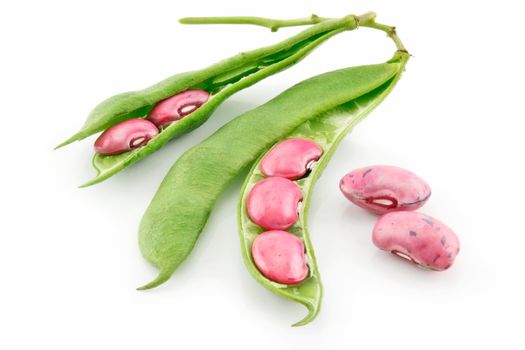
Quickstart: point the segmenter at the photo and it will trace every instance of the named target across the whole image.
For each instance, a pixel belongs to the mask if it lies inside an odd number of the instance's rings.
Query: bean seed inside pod
[[[209,99],[209,93],[203,90],[187,90],[164,100],[157,104],[152,110],[148,116],[147,119],[154,123],[157,127],[162,128],[177,120],[180,120],[200,107]]]
[[[383,214],[389,212],[403,210],[414,210],[420,208],[427,201],[431,194],[431,190],[428,184],[414,173],[404,169],[392,166],[372,166],[358,169],[357,169],[345,175],[340,182],[340,188],[345,197],[358,206],[378,214]]]
[[[460,243],[458,238],[454,232],[448,227],[438,220],[424,214],[416,212],[405,212],[399,211],[385,214],[380,217],[375,225],[372,236],[373,242],[377,247],[383,250],[389,251],[401,257],[405,258],[422,267],[440,271],[448,269],[453,263],[460,249]]]
[[[272,230],[263,233],[256,237],[252,246],[252,256],[255,264],[259,270],[264,276],[273,281],[284,284],[298,284],[307,278],[309,270],[306,263],[304,246],[301,240],[294,235],[285,231]]]
[[[292,226],[298,219],[298,206],[303,197],[300,189],[295,183],[287,179],[280,177],[269,177],[257,183],[252,189],[248,196],[247,203],[247,211],[252,221],[265,228],[271,230],[285,230]]]
[[[275,146],[265,155],[260,164],[260,171],[266,176],[278,176],[290,179],[297,179],[303,177],[309,169],[310,166],[322,156],[323,152],[321,147],[311,140],[299,138],[292,138],[283,141]]]
[[[148,120],[140,119],[129,119],[111,127],[101,134],[96,141],[94,147],[97,153],[105,155],[116,155],[145,145],[160,132],[155,125]]]

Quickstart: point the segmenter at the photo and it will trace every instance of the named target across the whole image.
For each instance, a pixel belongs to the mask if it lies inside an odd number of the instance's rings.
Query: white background
[[[407,349],[480,348],[523,349],[524,285],[523,173],[524,127],[524,34],[520,1],[257,1],[85,1],[4,1],[0,7],[0,83],[2,146],[0,245],[0,349],[167,349],[220,348],[243,349]],[[52,148],[79,128],[91,108],[110,95],[144,87],[175,73],[203,67],[241,51],[273,43],[300,30],[292,27],[272,34],[265,28],[237,26],[181,26],[178,17],[203,15],[253,15],[294,19],[314,13],[334,17],[375,10],[379,21],[395,26],[413,56],[397,89],[341,145],[316,187],[310,212],[310,228],[325,288],[323,309],[316,320],[305,328],[289,327],[304,316],[304,308],[269,292],[252,279],[242,262],[236,228],[236,206],[242,177],[233,183],[221,198],[192,255],[164,286],[144,293],[134,288],[152,279],[157,271],[142,259],[137,243],[137,228],[142,215],[168,168],[182,153],[239,114],[261,104],[289,86],[312,75],[341,67],[385,61],[395,49],[383,33],[364,28],[333,38],[298,65],[231,97],[202,128],[167,145],[160,151],[104,183],[83,190],[76,187],[94,175],[90,165],[93,137],[55,152]],[[338,181],[348,170],[372,164],[390,164],[405,167],[421,175],[433,188],[433,197],[421,211],[440,219],[454,229],[462,241],[462,250],[451,270],[439,273],[420,270],[372,246],[370,237],[375,217],[349,204],[338,191]]]

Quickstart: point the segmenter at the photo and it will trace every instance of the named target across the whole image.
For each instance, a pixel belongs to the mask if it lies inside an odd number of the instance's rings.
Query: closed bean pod
[[[247,208],[249,216],[254,222],[263,227],[270,230],[285,230],[292,226],[298,220],[298,206],[303,197],[301,191],[293,181],[280,177],[270,177],[255,184],[248,197],[248,203]]]
[[[148,120],[140,119],[130,119],[113,126],[100,135],[100,136],[96,141],[94,146],[96,153],[107,155],[113,155],[122,153],[145,145],[153,138],[158,135],[159,131],[155,125]]]
[[[440,271],[448,269],[453,263],[460,249],[460,243],[458,238],[452,230],[440,221],[424,214],[416,212],[393,212],[380,216],[374,227],[372,239],[374,244],[379,248],[383,250],[389,251],[410,261],[422,267],[434,270]]]
[[[405,210],[416,210],[425,204],[431,194],[431,190],[428,184],[414,173],[404,169],[392,166],[371,166],[354,170],[343,177],[340,182],[340,189],[347,199],[358,206],[374,213],[381,214],[394,211]]]
[[[298,237],[285,231],[274,230],[261,233],[254,241],[252,247],[252,254],[254,262],[263,275],[275,282],[290,285],[301,283],[308,275],[309,270],[305,260],[304,246],[302,242]]]
[[[261,172],[268,177],[273,176],[278,176],[290,179],[298,179],[305,175],[307,172],[322,155],[323,151],[321,147],[311,140],[299,138],[293,138],[282,141],[270,150],[261,161],[260,166]]]
[[[193,89],[182,92],[162,101],[155,106],[146,118],[160,128],[164,128],[173,122],[179,120],[193,112],[204,104],[209,99],[209,93],[203,90],[197,90]]]

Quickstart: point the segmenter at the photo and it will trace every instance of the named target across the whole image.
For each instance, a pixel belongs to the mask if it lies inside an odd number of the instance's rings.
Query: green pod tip
[[[163,269],[161,268],[158,275],[155,279],[148,283],[140,287],[136,288],[136,290],[143,291],[141,290],[146,290],[154,288],[162,284],[168,280],[171,276],[173,272],[167,269]]]
[[[308,314],[301,320],[293,324],[292,323],[292,327],[296,327],[303,326],[309,323],[315,319],[320,310],[320,304],[315,305],[311,303],[303,303],[305,302],[301,303],[307,308],[308,312]]]
[[[53,150],[57,150],[78,140],[80,140],[89,135],[84,135],[84,133],[80,132],[78,132],[71,137],[59,144],[55,147],[54,148]]]

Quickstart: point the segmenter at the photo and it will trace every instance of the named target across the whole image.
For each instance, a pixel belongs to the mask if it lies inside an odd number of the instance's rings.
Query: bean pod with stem
[[[265,104],[234,119],[205,140],[184,153],[171,168],[161,184],[144,215],[139,228],[139,245],[145,258],[160,269],[157,278],[139,289],[147,289],[155,287],[165,282],[190,253],[203,229],[217,199],[226,186],[245,168],[278,141],[291,136],[294,131],[299,134],[306,128],[312,128],[312,134],[325,139],[320,143],[325,149],[325,153],[319,163],[316,172],[312,172],[302,187],[308,189],[326,165],[337,144],[350,129],[385,98],[399,78],[409,57],[393,28],[375,23],[373,14],[367,14],[361,17],[351,16],[360,25],[386,31],[396,44],[398,50],[392,59],[385,63],[348,68],[323,74],[299,83]],[[303,303],[309,310],[309,315],[297,325],[311,321],[319,311],[321,288],[311,244],[307,236],[305,226],[306,218],[301,214],[303,239],[306,243],[315,282],[304,293],[304,298],[300,299],[290,296],[297,291],[269,287],[274,291]],[[188,23],[217,23],[217,18],[207,19],[184,19]],[[235,23],[240,21],[238,16],[221,19],[221,23]],[[253,237],[242,234],[244,250]],[[259,24],[260,19],[241,17],[242,21]],[[302,213],[307,211],[309,197],[306,197]],[[250,257],[245,252],[245,261],[250,269]],[[247,224],[241,220],[241,233]],[[272,28],[277,31],[278,26],[274,24]]]

